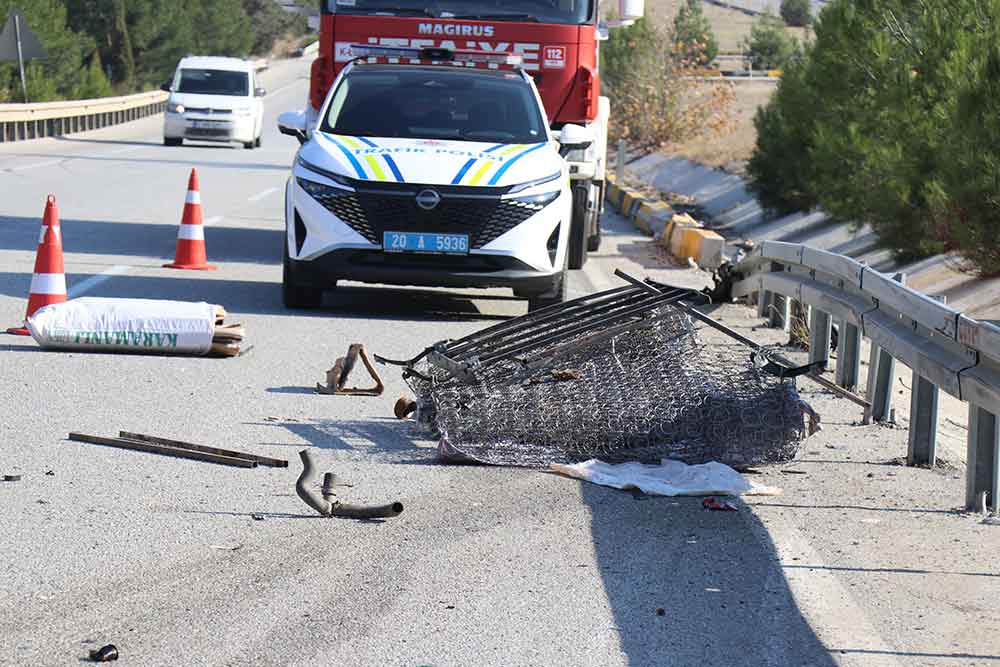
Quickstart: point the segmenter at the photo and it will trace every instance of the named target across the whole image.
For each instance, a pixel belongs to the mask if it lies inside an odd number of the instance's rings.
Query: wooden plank
[[[119,438],[170,446],[208,453],[239,458],[247,459],[268,467],[288,467],[288,461],[284,460],[237,451],[200,445],[183,441],[174,440],[142,434],[120,431]]]
[[[78,433],[70,433],[68,439],[73,441],[96,444],[169,456],[244,468],[253,468],[257,467],[257,462],[249,459],[221,455],[145,442],[116,438],[109,438]]]

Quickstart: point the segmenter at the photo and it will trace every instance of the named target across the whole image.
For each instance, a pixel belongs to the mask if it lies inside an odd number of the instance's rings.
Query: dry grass
[[[753,119],[758,107],[766,105],[776,87],[775,83],[753,83],[721,84],[735,86],[735,98],[731,110],[730,129],[718,136],[693,138],[687,141],[665,147],[668,153],[712,167],[722,168],[729,172],[741,175],[745,172],[745,163],[752,153],[756,142],[756,131],[753,125]]]
[[[739,175],[745,173],[745,162],[749,159],[756,143],[756,133],[753,123],[754,115],[759,107],[767,104],[776,87],[775,83],[735,83],[735,98],[731,111],[730,129],[716,137],[698,137],[666,147],[667,152],[708,166],[720,168]],[[719,44],[719,53],[740,54],[742,42],[749,38],[750,31],[755,19],[741,12],[706,3],[702,4],[704,13],[710,22]],[[681,0],[646,0],[646,15],[663,27],[671,27]],[[810,38],[808,29],[789,27],[788,32],[797,39],[803,41]]]

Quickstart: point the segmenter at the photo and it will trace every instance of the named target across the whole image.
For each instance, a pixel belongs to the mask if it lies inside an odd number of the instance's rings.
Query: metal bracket
[[[317,383],[316,388],[317,393],[331,395],[345,395],[378,396],[384,392],[384,385],[377,371],[370,360],[363,344],[350,344],[346,357],[337,358],[333,367],[327,371],[327,386]],[[359,357],[371,377],[376,382],[375,386],[370,388],[346,387],[347,379],[354,368]]]

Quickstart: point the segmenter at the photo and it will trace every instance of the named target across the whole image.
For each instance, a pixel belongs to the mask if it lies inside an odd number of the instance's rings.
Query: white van
[[[251,62],[241,59],[221,57],[189,57],[180,60],[172,81],[163,85],[162,89],[170,92],[164,120],[164,146],[180,146],[184,139],[217,142],[240,142],[248,149],[261,146],[264,89],[257,86],[256,73]]]

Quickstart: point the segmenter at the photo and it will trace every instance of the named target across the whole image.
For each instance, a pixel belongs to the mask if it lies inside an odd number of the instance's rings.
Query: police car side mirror
[[[171,90],[171,82],[166,82],[162,84],[161,83],[160,90],[166,92],[170,92]]]
[[[266,90],[262,87],[256,87],[254,93],[255,97],[265,97],[266,93]]]
[[[301,145],[307,141],[306,128],[306,117],[304,111],[289,111],[279,114],[277,121],[279,132],[283,134],[296,137]]]
[[[570,152],[576,150],[582,150],[587,148],[593,143],[594,139],[592,131],[582,126],[571,124],[564,126],[560,132],[559,138],[560,148],[560,154],[565,157]]]

